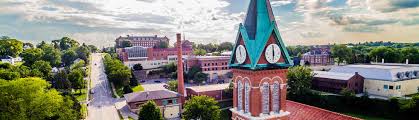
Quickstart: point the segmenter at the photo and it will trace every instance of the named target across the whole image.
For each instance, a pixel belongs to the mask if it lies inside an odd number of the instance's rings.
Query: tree
[[[65,66],[68,66],[72,64],[74,60],[76,60],[78,57],[77,53],[73,50],[70,49],[70,50],[65,51],[62,57],[62,60]]]
[[[82,71],[76,69],[76,70],[71,71],[68,76],[68,80],[71,82],[72,88],[77,89],[79,89],[80,94],[81,93],[81,89],[84,88],[84,83]]]
[[[0,79],[8,80],[12,80],[20,78],[20,74],[17,72],[9,71],[11,70],[0,69]]]
[[[23,42],[20,41],[15,39],[6,39],[4,40],[0,40],[0,56],[8,56],[17,57],[23,50]]]
[[[221,43],[218,47],[218,51],[221,51],[219,52],[224,51],[232,51],[233,49],[233,43],[229,42],[225,42]]]
[[[159,42],[158,46],[156,47],[161,48],[168,48],[169,46],[170,45],[166,42]]]
[[[394,48],[381,46],[373,49],[369,52],[370,57],[376,59],[374,60],[378,60],[375,62],[381,61],[381,59],[382,59],[386,60],[384,61],[390,63],[394,63],[402,61],[402,55],[399,50]]]
[[[355,92],[347,88],[343,88],[340,92],[340,94],[346,97],[355,97]]]
[[[64,37],[60,39],[59,45],[61,50],[66,50],[74,47],[78,47],[79,45],[79,43],[75,40],[68,37]]]
[[[297,67],[293,67],[289,68],[289,70],[287,74],[289,88],[288,89],[288,93],[295,95],[303,95],[309,92],[310,90],[311,85],[311,81],[314,75],[313,76],[312,71],[310,68],[303,66],[295,66]]]
[[[172,91],[177,92],[178,86],[178,81],[176,80],[172,80],[167,83],[168,84],[168,88],[166,88]]]
[[[125,69],[119,69],[116,71],[111,71],[109,75],[108,76],[111,81],[117,85],[119,85],[124,86],[129,85],[129,81],[131,76],[131,74],[130,70],[126,68],[127,69],[123,68]]]
[[[88,45],[88,47],[91,53],[95,53],[98,52],[99,49],[95,46],[93,45]]]
[[[198,120],[198,119],[203,120],[216,120],[220,119],[220,114],[221,110],[219,108],[218,103],[214,98],[206,96],[193,96],[192,98],[185,103],[183,117],[184,119],[189,120],[193,119]]]
[[[168,64],[164,66],[163,65],[163,70],[166,74],[170,74],[170,73],[178,71],[177,70],[177,65],[174,63],[172,62]]]
[[[143,66],[140,64],[135,64],[133,67],[133,69],[138,71],[139,70],[143,70]]]
[[[188,80],[193,80],[194,79],[196,74],[203,71],[201,69],[199,66],[192,66],[189,70],[186,75],[188,76],[186,76]]]
[[[47,78],[49,77],[51,72],[52,68],[49,63],[49,62],[44,61],[40,60],[41,61],[37,61],[31,66],[32,70],[33,71],[37,70],[42,73],[42,77]]]
[[[194,52],[194,55],[203,56],[207,54],[207,52],[203,49],[196,49],[192,52]]]
[[[88,58],[90,55],[90,51],[88,47],[89,46],[87,46],[83,43],[84,44],[76,49],[76,53],[78,54],[78,58],[79,58],[87,62],[89,62],[88,59]]]
[[[122,41],[122,45],[119,47],[123,48],[128,47],[132,47],[132,45],[130,41]]]
[[[133,92],[132,88],[128,85],[127,85],[123,87],[123,90],[124,94],[132,93]]]
[[[337,58],[337,61],[338,65],[344,61],[344,60],[348,61],[350,58],[352,54],[352,52],[350,48],[346,48],[348,47],[345,45],[334,45],[333,47],[332,45],[331,51],[332,57]]]
[[[54,88],[58,89],[62,89],[67,90],[71,89],[71,83],[68,79],[68,76],[65,70],[61,70],[56,74],[55,74],[53,78],[55,78],[52,80],[56,81],[54,83]]]
[[[42,57],[44,53],[42,49],[36,48],[30,48],[25,50],[24,50],[22,54],[21,55],[22,58],[24,62],[24,65],[29,66],[30,66],[36,62],[34,61],[38,61],[41,60]]]
[[[58,67],[60,66],[61,62],[61,54],[60,50],[55,48],[52,45],[46,44],[41,47],[41,48],[44,52],[43,57],[42,55],[42,60],[47,61],[49,62],[51,66]]]
[[[149,101],[143,105],[139,111],[139,115],[137,116],[139,116],[138,120],[163,120],[163,117],[160,111],[160,109],[156,104],[154,101]]]
[[[201,83],[202,83],[207,80],[208,76],[208,74],[200,72],[199,72],[195,74],[193,81],[194,81],[200,84]]]
[[[414,47],[404,47],[406,48],[402,48],[401,50],[402,56],[403,54],[403,59],[408,59],[409,61],[409,63],[414,64],[419,64],[419,49]]]
[[[36,120],[57,119],[68,120],[73,119],[80,119],[79,110],[72,108],[74,102],[66,97],[61,96],[59,92],[53,89],[47,89],[51,86],[46,81],[39,78],[24,78],[10,81],[0,80],[0,98],[0,119],[5,120],[15,120],[32,119]]]

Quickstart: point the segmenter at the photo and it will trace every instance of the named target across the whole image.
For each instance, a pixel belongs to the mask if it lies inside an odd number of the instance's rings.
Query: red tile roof
[[[338,113],[323,109],[317,107],[311,106],[296,102],[287,100],[286,107],[287,105],[287,111],[290,112],[289,119],[290,120],[361,120],[361,119]]]

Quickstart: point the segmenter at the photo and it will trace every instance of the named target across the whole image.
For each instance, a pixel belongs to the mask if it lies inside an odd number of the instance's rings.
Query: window
[[[394,86],[389,86],[389,90],[390,88],[392,91],[393,87]]]
[[[401,89],[401,85],[397,85],[396,87],[396,91],[397,90]]]
[[[243,101],[242,95],[243,85],[241,81],[238,81],[238,86],[237,90],[238,88],[237,93],[238,93],[237,98],[237,102],[238,100],[237,105],[237,109],[238,111],[242,110],[242,99]]]
[[[250,103],[250,88],[251,88],[249,83],[247,80],[245,83],[245,108],[244,112],[246,113],[250,111],[250,106],[249,108],[250,104],[249,101]]]
[[[269,114],[269,84],[268,82],[264,82],[262,85],[262,89],[261,87],[262,91],[262,113],[267,114]]]
[[[276,82],[273,84],[272,97],[273,97],[272,100],[272,104],[273,104],[272,108],[274,112],[279,113],[280,108],[278,107],[280,107],[279,104],[280,99],[279,98],[279,84],[280,83]]]
[[[384,90],[388,90],[388,85],[384,85]]]
[[[173,101],[172,100],[168,100],[168,104],[173,104]]]

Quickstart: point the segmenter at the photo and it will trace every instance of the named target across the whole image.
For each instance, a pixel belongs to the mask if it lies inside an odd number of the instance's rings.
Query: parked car
[[[153,82],[157,83],[161,83],[161,81],[157,80]]]
[[[95,94],[94,89],[90,89],[90,94],[94,94],[94,92]]]
[[[141,80],[140,83],[145,83],[146,81],[145,80]]]

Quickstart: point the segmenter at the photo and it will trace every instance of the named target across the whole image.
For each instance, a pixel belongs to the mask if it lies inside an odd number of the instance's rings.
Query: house
[[[231,100],[232,98],[227,96],[224,90],[229,87],[229,83],[225,83],[223,84],[216,84],[210,85],[196,86],[186,87],[187,96],[190,97],[194,96],[205,95],[213,98],[218,101]]]
[[[349,65],[333,67],[329,72],[348,73],[353,73],[357,72],[365,78],[364,83],[364,91],[371,95],[386,97],[402,97],[406,95],[414,94],[419,92],[419,66],[396,64],[369,64],[367,65]]]
[[[164,118],[168,119],[177,118],[180,116],[181,105],[177,102],[180,101],[180,94],[177,93],[172,91],[166,90],[158,90],[154,91],[150,91],[136,92],[123,95],[131,112],[138,113],[138,112],[143,104],[144,104],[148,101],[152,100],[156,103],[159,108],[160,106],[161,114],[162,112]]]
[[[342,89],[346,88],[355,92],[356,93],[362,93],[363,91],[364,77],[363,77],[356,72],[354,73],[340,73],[334,72],[318,71],[314,71],[314,77],[312,81],[312,89],[313,89],[326,92],[339,93]]]
[[[6,63],[8,63],[13,65],[15,63],[15,59],[13,57],[9,56],[0,56],[1,62]]]

